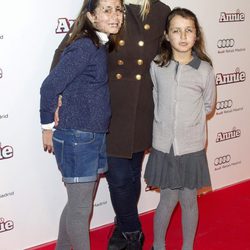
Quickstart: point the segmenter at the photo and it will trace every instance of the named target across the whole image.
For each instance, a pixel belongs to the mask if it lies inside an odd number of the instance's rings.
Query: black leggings
[[[108,163],[109,169],[106,175],[107,180],[109,185],[110,194],[112,203],[116,216],[118,226],[121,232],[132,232],[141,230],[141,226],[138,213],[137,204],[140,196],[141,188],[141,169],[144,153],[145,152],[140,152],[132,154],[132,159],[120,158],[112,157],[108,157]]]

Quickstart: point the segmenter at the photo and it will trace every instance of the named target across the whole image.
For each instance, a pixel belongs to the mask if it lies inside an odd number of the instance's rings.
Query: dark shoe
[[[134,232],[130,232],[122,233],[124,237],[127,241],[127,246],[126,250],[142,250],[143,245],[144,241],[144,235],[141,231],[138,231]]]
[[[108,246],[108,250],[126,250],[127,244],[127,240],[119,229],[117,225],[115,225],[114,230],[110,239],[109,238]]]

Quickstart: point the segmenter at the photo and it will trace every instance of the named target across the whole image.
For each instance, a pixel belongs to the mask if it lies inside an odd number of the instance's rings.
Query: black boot
[[[108,246],[108,250],[126,250],[127,248],[127,240],[119,229],[117,225],[115,223],[115,225],[111,238],[109,239]]]
[[[127,240],[127,246],[126,250],[142,250],[143,245],[144,241],[144,235],[141,231],[138,231],[134,232],[129,232],[123,233],[124,238]]]

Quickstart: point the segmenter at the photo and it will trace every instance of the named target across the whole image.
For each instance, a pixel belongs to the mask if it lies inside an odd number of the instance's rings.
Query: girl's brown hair
[[[99,38],[96,33],[96,30],[90,21],[87,16],[87,12],[89,12],[93,15],[96,8],[97,8],[100,1],[101,0],[85,0],[78,16],[74,23],[72,30],[72,31],[67,42],[67,46],[68,45],[72,43],[76,40],[83,37],[89,37],[98,48],[100,46],[100,42]],[[109,48],[111,51],[114,47],[114,40],[112,35],[110,37]],[[120,0],[122,5],[123,5],[123,0]]]
[[[173,9],[168,16],[165,31],[168,35],[171,22],[172,19],[176,16],[180,16],[187,19],[191,19],[194,23],[196,31],[196,40],[194,45],[192,49],[200,59],[206,61],[211,65],[212,65],[212,61],[211,60],[206,53],[205,48],[205,44],[203,35],[197,18],[195,14],[191,11],[187,9],[178,7],[178,8]],[[166,39],[165,35],[164,35],[161,44],[159,57],[154,61],[161,67],[167,65],[172,58],[173,54],[170,42]]]
[[[67,46],[68,45],[72,43],[76,40],[83,37],[89,37],[98,48],[99,46],[99,39],[95,31],[96,31],[92,24],[88,18],[87,16],[87,12],[93,13],[99,3],[99,0],[85,0],[79,14],[74,23],[72,31],[69,38],[67,42]]]

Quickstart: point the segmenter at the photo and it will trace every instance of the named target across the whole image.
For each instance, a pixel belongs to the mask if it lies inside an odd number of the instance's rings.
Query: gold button
[[[138,74],[135,76],[136,80],[141,80],[141,78],[142,78],[140,74]]]
[[[145,30],[149,30],[150,29],[150,25],[149,24],[145,24],[144,27]]]
[[[122,75],[118,73],[117,75],[116,73],[116,77],[118,80],[122,78]]]
[[[119,65],[124,65],[124,61],[122,60],[118,60],[117,63]]]
[[[124,40],[120,40],[119,43],[120,46],[124,46],[125,45],[125,41]]]
[[[143,60],[142,59],[138,59],[137,62],[138,65],[142,65],[143,64]]]
[[[138,44],[140,47],[144,46],[144,42],[143,41],[139,41]]]

